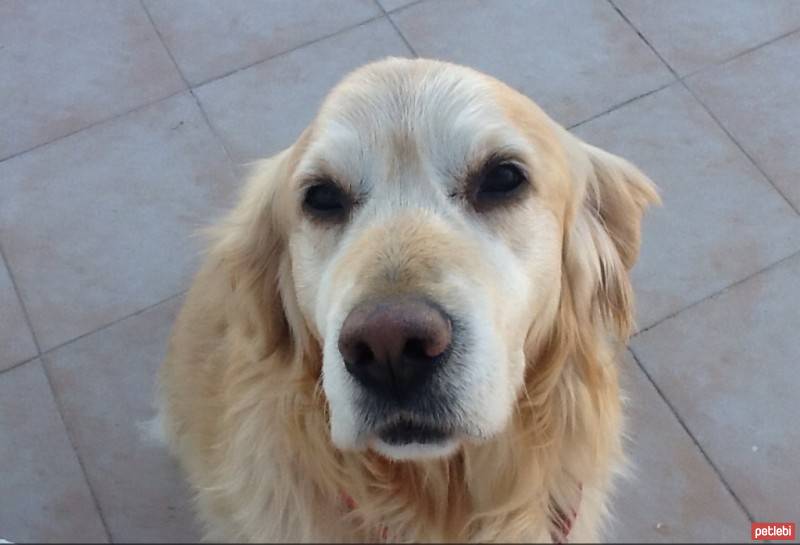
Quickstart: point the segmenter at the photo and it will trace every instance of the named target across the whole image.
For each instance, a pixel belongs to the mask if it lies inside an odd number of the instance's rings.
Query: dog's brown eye
[[[303,206],[307,213],[319,219],[330,220],[337,220],[342,219],[346,216],[350,203],[348,197],[338,186],[331,182],[324,182],[312,186],[307,189],[304,197]]]
[[[516,193],[525,181],[525,177],[518,167],[510,163],[503,163],[488,167],[482,175],[476,193],[476,199],[479,201],[487,201],[487,204],[492,201],[505,199]]]

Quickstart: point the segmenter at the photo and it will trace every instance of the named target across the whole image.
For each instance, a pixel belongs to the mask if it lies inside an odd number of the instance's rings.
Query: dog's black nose
[[[425,382],[442,362],[452,340],[452,324],[446,315],[432,304],[421,299],[404,298],[365,303],[352,310],[344,322],[339,339],[339,348],[349,373],[367,388],[404,398]]]

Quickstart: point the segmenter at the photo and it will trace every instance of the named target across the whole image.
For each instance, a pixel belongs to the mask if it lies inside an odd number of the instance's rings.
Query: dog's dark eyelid
[[[316,208],[320,209],[341,208],[343,205],[341,192],[336,188],[330,185],[317,185],[308,189],[306,196],[306,202]]]
[[[337,184],[330,180],[316,180],[308,183],[304,191],[303,202],[303,208],[307,214],[317,219],[329,221],[337,221],[344,218],[352,204],[351,200],[347,193]]]
[[[499,205],[514,200],[528,184],[528,177],[525,169],[515,160],[501,157],[493,157],[486,161],[481,169],[473,175],[470,182],[473,205],[479,210],[484,209],[490,206]]]
[[[515,165],[508,163],[500,163],[489,168],[483,173],[483,177],[479,191],[486,192],[504,192],[512,190],[524,182],[524,176]]]

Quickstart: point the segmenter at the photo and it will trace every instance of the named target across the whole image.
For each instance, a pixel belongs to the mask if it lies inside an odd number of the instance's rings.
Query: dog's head
[[[537,375],[537,358],[568,306],[575,327],[587,325],[619,338],[627,335],[632,313],[628,272],[638,253],[640,220],[646,204],[658,199],[649,180],[630,163],[579,141],[552,121],[528,99],[492,78],[463,67],[434,61],[390,59],[356,70],[329,94],[318,115],[294,146],[268,162],[251,184],[247,200],[247,243],[240,246],[276,293],[263,295],[298,343],[320,347],[322,387],[328,403],[332,440],[341,449],[369,448],[395,459],[441,456],[455,451],[462,443],[487,440],[504,429],[525,389],[528,377]]]

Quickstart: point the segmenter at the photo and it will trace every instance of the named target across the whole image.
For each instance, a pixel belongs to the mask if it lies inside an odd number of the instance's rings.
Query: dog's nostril
[[[427,355],[426,343],[421,339],[412,338],[405,343],[403,354],[407,357],[415,359],[424,359],[430,357],[436,357]]]
[[[339,348],[348,372],[367,387],[393,390],[398,395],[404,395],[427,380],[443,362],[441,357],[449,348],[452,336],[452,325],[448,316],[433,304],[421,299],[401,298],[361,304],[353,310],[345,320],[340,331]]]
[[[403,351],[403,356],[416,360],[432,360],[442,355],[446,350],[450,342],[445,342],[433,336],[429,338],[412,338],[406,341]]]
[[[355,347],[354,351],[353,349],[352,362],[356,365],[367,365],[375,360],[375,356],[373,352],[367,344],[363,342],[359,342]]]

